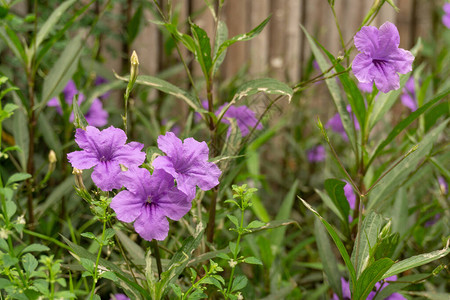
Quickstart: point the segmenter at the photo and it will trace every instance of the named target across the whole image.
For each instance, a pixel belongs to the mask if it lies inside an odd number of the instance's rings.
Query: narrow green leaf
[[[314,234],[316,238],[316,241],[318,248],[320,258],[323,263],[323,270],[326,275],[331,287],[336,294],[342,299],[342,290],[340,277],[340,273],[338,269],[337,261],[332,249],[331,245],[326,232],[322,224],[318,218],[315,218],[314,229]]]
[[[36,41],[35,45],[31,45],[30,49],[37,49],[58,22],[68,8],[69,8],[77,1],[75,0],[67,0],[61,4],[55,9],[53,11],[49,17],[48,17],[43,25],[36,35]]]
[[[244,259],[244,262],[250,264],[262,265],[262,264],[261,260],[255,257],[248,257]]]
[[[204,30],[197,25],[191,22],[191,31],[194,37],[196,43],[195,52],[195,58],[199,63],[206,79],[210,78],[211,66],[212,68],[211,49],[210,40],[205,30]]]
[[[267,94],[274,94],[287,96],[289,101],[290,101],[293,95],[293,90],[289,86],[282,82],[272,78],[263,78],[259,79],[252,80],[241,85],[237,90],[235,94],[231,103],[234,103],[240,100],[241,98],[253,95],[258,93],[263,92]],[[222,111],[226,111],[224,108]],[[228,109],[228,107],[225,108]]]
[[[124,233],[120,230],[116,228],[115,227],[115,232],[120,241],[125,249],[129,253],[129,257],[133,258],[133,260],[142,261],[146,260],[145,259],[145,253],[143,249],[141,247],[128,237],[128,235]]]
[[[361,229],[356,238],[351,257],[352,264],[356,266],[356,275],[358,279],[369,263],[370,255],[370,249],[375,247],[381,227],[383,219],[380,215],[372,211],[364,218]],[[360,239],[359,251],[357,253],[357,249],[358,239]]]
[[[216,58],[217,53],[221,44],[222,44],[227,40],[228,36],[228,29],[224,21],[219,20],[217,27],[216,37],[212,57]],[[226,49],[222,51],[222,53],[215,60],[211,74],[213,74],[210,76],[214,77],[214,75],[219,68],[222,63],[223,63],[226,53]]]
[[[267,18],[261,23],[249,32],[245,34],[241,34],[234,37],[228,40],[227,40],[220,45],[214,57],[213,64],[214,65],[216,64],[224,51],[230,46],[235,43],[239,41],[246,41],[251,39],[255,37],[262,31],[269,21],[271,17],[270,15],[268,18]]]
[[[410,275],[398,278],[397,281],[399,282],[390,282],[387,284],[383,285],[383,290],[379,291],[377,295],[373,300],[379,300],[388,299],[390,295],[397,292],[410,285],[420,281],[424,280],[429,277],[430,277],[431,274],[413,274],[415,275]]]
[[[325,80],[329,90],[337,109],[343,124],[344,129],[347,134],[350,143],[356,154],[358,152],[355,137],[355,131],[354,126],[346,107],[346,102],[342,96],[340,91],[339,86],[335,78],[330,78]],[[330,67],[324,56],[318,47],[317,48],[316,41],[310,35],[302,25],[300,25],[305,34],[307,38],[312,51],[317,62],[322,72],[326,72]]]
[[[127,25],[127,41],[130,46],[137,36],[139,32],[140,28],[142,22],[141,22],[143,14],[143,6],[139,5],[130,21]]]
[[[297,179],[292,185],[289,191],[286,195],[281,205],[275,218],[275,220],[281,220],[288,219],[291,215],[296,194],[299,183]],[[275,255],[280,250],[282,245],[285,238],[286,227],[284,226],[279,228],[272,231],[270,235],[270,240],[271,240]]]
[[[199,108],[195,103],[197,102],[195,97],[188,92],[166,81],[156,77],[141,75],[137,77],[136,83],[152,87],[157,89],[163,92],[171,95],[184,101],[196,111],[199,112],[207,112],[204,110]],[[115,75],[117,78],[127,82],[130,80],[126,77],[118,76],[116,73]]]
[[[7,25],[1,24],[3,25],[0,29],[0,36],[8,46],[12,52],[13,52],[15,57],[21,59],[21,63],[25,66],[27,62],[27,60],[25,52],[23,46],[15,32],[10,29]]]
[[[324,187],[328,194],[330,198],[338,209],[345,223],[347,223],[350,209],[350,206],[344,192],[344,187],[347,183],[336,179],[327,179],[324,183]]]
[[[263,230],[270,229],[278,228],[278,227],[290,225],[296,225],[299,229],[300,227],[300,226],[297,221],[296,221],[288,219],[286,220],[276,220],[265,223],[266,224],[262,226],[257,228],[251,229],[250,233],[258,232]]]
[[[191,36],[190,36],[186,34],[182,33],[177,29],[176,24],[168,23],[162,23],[158,25],[163,25],[169,32],[175,40],[182,42],[185,47],[191,52],[195,54],[195,43]]]
[[[359,300],[365,300],[369,294],[372,290],[376,283],[382,279],[383,275],[394,263],[391,259],[387,258],[383,258],[375,262],[365,269],[359,278],[356,284],[356,288],[354,291],[352,299]]]
[[[448,89],[436,96],[428,102],[413,112],[406,118],[396,125],[389,134],[377,147],[367,164],[371,164],[374,159],[378,157],[382,150],[388,145],[407,127],[413,122],[421,115],[438,102],[446,96],[450,94],[450,89]]]
[[[23,108],[19,108],[21,109],[16,110],[13,116],[13,122],[14,126],[13,129],[13,133],[17,146],[19,146],[22,151],[16,152],[23,172],[27,171],[27,164],[29,149],[29,140],[28,125],[28,121],[26,117],[26,113],[25,113]]]
[[[356,276],[355,269],[352,263],[345,247],[333,227],[316,211],[304,200],[302,198],[298,197],[307,208],[316,215],[325,226],[328,232],[332,238],[340,253],[346,265],[350,275],[351,281],[353,285],[354,286],[356,282]]]
[[[42,110],[50,99],[58,95],[63,89],[67,83],[72,77],[76,70],[78,62],[82,52],[83,44],[83,39],[81,34],[79,34],[69,42],[60,56],[56,61],[46,77],[45,78],[43,84],[41,100],[38,106],[38,111]]]
[[[43,111],[39,114],[38,121],[38,125],[40,133],[42,133],[43,138],[48,147],[54,151],[58,160],[61,161],[62,157],[62,145],[58,134],[55,132],[54,128],[55,127],[50,124],[49,119],[46,115],[45,111]]]
[[[428,154],[439,135],[446,127],[450,119],[447,119],[434,129],[425,135],[421,142],[417,146],[413,152],[411,153],[384,177],[378,182],[377,186],[374,187],[370,193],[370,195],[367,209],[370,211],[378,202],[395,190],[407,177],[410,173],[416,169],[419,162]]]
[[[74,119],[73,123],[76,128],[80,128],[85,129],[88,125],[88,124],[80,108],[79,104],[78,95],[76,95],[73,97],[72,104],[72,110],[74,115]]]
[[[443,249],[424,254],[416,255],[396,263],[385,272],[381,279],[387,278],[391,276],[396,275],[410,269],[420,266],[441,258],[449,254],[450,252],[449,244],[450,240],[448,240],[446,245]]]

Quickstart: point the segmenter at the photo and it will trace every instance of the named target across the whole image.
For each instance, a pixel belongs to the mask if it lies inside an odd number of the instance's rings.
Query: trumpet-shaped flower
[[[380,91],[386,93],[392,90],[396,90],[400,87],[399,76],[397,73],[406,74],[412,70],[412,64],[414,57],[409,51],[399,48],[400,38],[398,31],[395,25],[389,22],[385,22],[379,29],[373,26],[365,26],[355,35],[354,40],[355,46],[360,52],[353,61],[352,65],[352,69],[357,79],[363,83],[374,83]]]
[[[145,153],[141,151],[143,147],[142,143],[133,142],[126,144],[127,137],[124,131],[112,126],[101,131],[94,127],[88,126],[85,130],[78,128],[75,135],[75,142],[84,150],[71,152],[67,156],[69,161],[73,167],[81,170],[95,167],[91,177],[95,184],[104,191],[110,191],[113,189],[120,189],[122,185],[119,180],[119,175],[121,171],[120,163],[128,168],[141,165],[145,159]]]
[[[415,85],[414,78],[410,77],[406,83],[403,89],[403,92],[400,97],[401,99],[402,104],[407,107],[412,111],[418,110],[417,109],[417,102],[415,89]]]
[[[154,169],[162,169],[174,177],[177,182],[177,187],[183,192],[188,195],[194,194],[196,186],[205,191],[210,189],[219,184],[218,178],[221,174],[220,170],[213,162],[208,162],[209,148],[205,142],[199,142],[192,138],[188,138],[182,141],[172,132],[168,132],[164,135],[160,135],[157,140],[158,146],[167,156],[159,156],[153,162]]]
[[[445,3],[443,7],[444,13],[443,18],[442,16],[442,21],[444,25],[448,28],[450,28],[450,3]]]
[[[343,278],[341,278],[341,283],[343,298],[344,300],[348,300],[352,299],[351,296],[350,287],[349,282],[348,282]],[[384,283],[383,285],[380,281],[375,284],[375,291],[371,291],[367,297],[366,300],[372,300],[376,296],[377,292],[379,292],[389,285],[389,283]],[[385,300],[406,300],[406,298],[402,295],[398,293],[393,293],[388,296]],[[397,280],[397,276],[395,275],[384,279],[387,281],[395,281]],[[340,298],[335,294],[333,294],[333,300],[337,300]]]
[[[163,240],[167,237],[169,229],[169,224],[167,217],[173,220],[179,220],[191,209],[191,202],[195,196],[195,194],[188,195],[182,192],[175,187],[173,177],[164,171],[156,168],[152,174],[146,169],[134,167],[121,174],[121,180],[127,189],[120,192],[112,199],[110,206],[115,212],[119,220],[125,222],[129,223],[134,221],[134,228],[139,235],[146,240],[151,241],[152,239]]]
[[[326,155],[325,149],[323,145],[318,145],[314,147],[307,151],[307,158],[309,162],[320,162],[324,160]]]

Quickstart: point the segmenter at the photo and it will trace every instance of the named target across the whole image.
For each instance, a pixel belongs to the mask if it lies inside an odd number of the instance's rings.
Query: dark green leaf
[[[21,252],[23,254],[29,252],[37,252],[48,251],[51,249],[46,246],[39,244],[31,244],[24,248]]]
[[[263,265],[262,261],[259,259],[255,257],[248,257],[244,259],[244,262],[250,264]]]
[[[231,292],[234,292],[239,290],[243,288],[247,285],[248,281],[247,277],[246,277],[243,275],[239,275],[233,280],[232,289],[231,287]]]
[[[8,186],[13,183],[23,181],[31,177],[31,175],[26,173],[16,173],[14,174],[8,178],[6,185],[7,186]]]
[[[349,220],[348,219],[350,208],[349,204],[344,192],[344,187],[347,183],[336,179],[327,179],[324,183],[324,187],[328,194],[330,198],[338,209],[341,214],[342,218],[345,222]]]
[[[138,34],[140,29],[143,12],[143,8],[142,5],[139,5],[130,21],[127,25],[127,42],[130,46],[131,45],[133,41],[134,41]]]
[[[195,48],[195,58],[199,63],[206,79],[210,78],[212,64],[210,39],[205,31],[197,25],[191,22],[191,29],[194,39],[196,43]]]
[[[382,279],[383,275],[394,263],[391,259],[387,258],[383,258],[375,262],[368,267],[363,271],[356,284],[356,288],[354,291],[352,299],[359,300],[365,300],[369,294],[372,290],[376,283]]]

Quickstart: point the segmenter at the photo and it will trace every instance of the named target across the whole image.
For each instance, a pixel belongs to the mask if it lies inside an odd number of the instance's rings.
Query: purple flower
[[[121,294],[117,294],[113,295],[113,297],[109,300],[129,300],[131,299],[126,296],[126,295],[119,293]]]
[[[191,202],[195,196],[195,192],[188,195],[182,192],[175,187],[173,177],[161,169],[155,169],[152,175],[147,169],[134,167],[121,174],[121,179],[124,185],[127,189],[120,192],[112,199],[110,206],[115,212],[119,220],[125,222],[129,223],[134,221],[134,228],[139,235],[146,240],[151,241],[152,239],[163,240],[167,237],[169,229],[169,224],[167,217],[173,220],[179,220],[191,209]]]
[[[445,3],[443,7],[444,13],[443,18],[442,16],[442,21],[444,25],[448,28],[450,28],[450,3]]]
[[[309,162],[320,162],[324,160],[326,154],[325,149],[323,145],[318,145],[314,147],[307,151],[307,158]]]
[[[192,138],[188,138],[182,141],[172,132],[168,132],[164,135],[160,135],[157,140],[158,146],[167,156],[159,156],[153,162],[154,169],[162,169],[173,176],[176,179],[178,188],[187,195],[194,193],[196,186],[205,191],[210,189],[219,184],[218,178],[221,174],[220,170],[214,163],[208,162],[209,148],[205,142],[199,142]]]
[[[337,112],[326,124],[325,128],[330,128],[337,133],[338,133],[342,136],[345,141],[348,141],[348,137],[346,133],[341,119],[339,114]],[[355,130],[360,130],[359,122],[357,121],[356,117],[352,112],[350,105],[347,105],[347,110],[350,114],[350,115],[354,122]]]
[[[103,108],[102,102],[97,98],[95,98],[92,103],[88,111],[86,112],[85,117],[86,120],[89,125],[97,127],[101,127],[106,125],[108,121],[108,113]],[[80,106],[82,102],[84,102],[85,98],[84,94],[79,92],[76,87],[74,82],[71,79],[66,86],[63,91],[65,101],[69,106],[72,105],[73,97],[78,94],[78,103]],[[47,106],[55,107],[58,113],[62,116],[62,110],[61,105],[57,97],[48,100]],[[73,111],[69,118],[70,123],[74,121],[74,116]]]
[[[372,93],[373,91],[373,82],[366,82],[368,83],[359,82],[358,84],[358,88],[363,92],[368,93]]]
[[[227,124],[232,124],[227,118],[234,118],[241,133],[242,137],[246,136],[250,133],[250,129],[256,127],[257,130],[261,130],[263,127],[261,123],[258,123],[258,119],[255,116],[255,112],[250,109],[246,105],[238,106],[231,105],[222,117],[221,122]],[[228,103],[226,102],[221,106],[217,109],[216,116],[219,116],[222,110],[222,109],[226,107]],[[229,127],[227,135],[229,136],[231,132],[231,127]]]
[[[353,187],[347,182],[345,186],[344,187],[344,191],[345,197],[346,197],[350,207],[353,211],[355,208],[356,200],[356,196],[353,190]]]
[[[363,83],[374,83],[380,91],[386,93],[391,90],[395,90],[400,87],[399,76],[397,73],[406,74],[412,70],[412,64],[414,57],[409,51],[399,48],[400,39],[398,31],[395,25],[389,22],[385,22],[379,29],[373,26],[365,26],[355,35],[354,40],[355,46],[360,52],[353,61],[352,65],[352,69],[357,79]]]
[[[438,181],[440,189],[442,193],[442,194],[446,195],[448,192],[448,185],[444,177],[440,176],[438,176]]]
[[[344,300],[348,300],[352,299],[351,296],[350,287],[349,282],[348,282],[343,278],[341,278],[341,283],[343,298]],[[383,286],[381,282],[377,282],[375,285],[375,291],[371,291],[367,297],[366,300],[371,300],[376,296],[377,292],[382,290],[389,284],[384,282]],[[394,293],[390,295],[384,300],[407,300],[405,297],[398,293]],[[397,280],[397,276],[395,275],[384,279],[387,281],[393,281]],[[333,300],[339,300],[339,297],[335,294],[333,294]]]
[[[403,89],[401,96],[401,101],[404,106],[408,107],[411,111],[415,111],[417,108],[417,102],[415,90],[415,85],[414,78],[410,77],[406,83]]]
[[[424,227],[430,227],[436,223],[440,219],[441,215],[439,213],[435,215],[434,216],[434,217],[426,222],[425,221]]]
[[[108,83],[109,81],[105,78],[101,76],[97,76],[94,83],[97,86],[102,85]],[[109,91],[100,96],[100,98],[104,99],[105,98],[109,97],[110,93]]]
[[[75,169],[88,169],[95,167],[91,177],[95,184],[103,191],[110,191],[113,189],[118,189],[123,186],[118,179],[121,172],[120,163],[128,168],[141,165],[145,161],[146,154],[141,151],[144,145],[140,143],[134,142],[126,144],[127,136],[123,130],[111,126],[101,131],[94,127],[88,126],[85,130],[78,128],[75,135],[75,140],[78,145],[84,151],[76,151],[72,152],[67,155],[69,161]]]

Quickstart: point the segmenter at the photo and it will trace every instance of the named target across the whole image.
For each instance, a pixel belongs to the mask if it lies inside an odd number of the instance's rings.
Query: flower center
[[[102,156],[101,156],[99,160],[102,162],[104,162],[108,160],[104,155]]]
[[[385,63],[387,61],[380,59],[374,59],[373,58],[372,63],[378,68],[382,67]]]
[[[152,203],[152,197],[149,195],[147,198],[146,202],[150,204]]]

